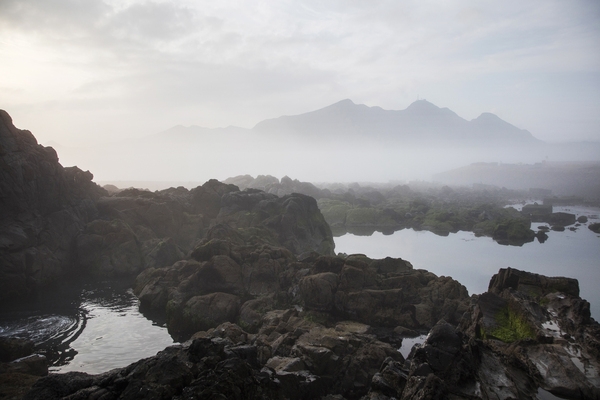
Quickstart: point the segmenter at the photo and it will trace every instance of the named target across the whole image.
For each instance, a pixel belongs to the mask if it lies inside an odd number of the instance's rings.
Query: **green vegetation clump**
[[[509,243],[525,243],[533,241],[535,237],[535,233],[529,228],[530,222],[523,219],[506,219],[499,223],[494,231],[493,238],[500,243],[506,242]]]
[[[343,225],[346,223],[346,215],[348,211],[351,207],[348,203],[342,201],[325,199],[320,199],[318,203],[321,212],[327,222],[332,226]]]
[[[447,235],[451,232],[457,232],[465,225],[458,215],[451,211],[437,210],[430,209],[425,216],[421,224],[421,228],[426,228],[437,234],[443,235]]]
[[[505,206],[525,195],[520,192],[493,188],[475,189],[442,187],[416,182],[410,186],[402,185],[391,187],[363,187],[358,184],[352,184],[348,187],[338,186],[323,190],[317,203],[327,223],[340,235],[350,231],[356,234],[358,229],[367,228],[391,233],[396,230],[407,228],[418,230],[428,230],[439,235],[446,235],[460,231],[472,231],[477,236],[492,236],[499,244],[520,246],[535,239],[535,232],[531,230],[529,218],[514,208]]]
[[[369,225],[376,224],[380,217],[380,212],[373,208],[356,208],[350,210],[347,212],[346,223],[348,225]]]
[[[484,335],[486,337],[492,337],[507,343],[511,343],[518,340],[529,339],[535,338],[535,331],[531,325],[524,316],[513,310],[509,307],[503,309],[495,316],[497,327]]]

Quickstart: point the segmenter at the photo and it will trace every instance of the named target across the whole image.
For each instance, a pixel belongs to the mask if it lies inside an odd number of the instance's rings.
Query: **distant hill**
[[[543,162],[534,164],[511,164],[489,163],[476,163],[434,175],[433,179],[437,182],[452,185],[462,185],[483,184],[520,190],[537,189],[552,190],[552,195],[563,196],[581,196],[589,200],[600,201],[600,163],[596,162]]]
[[[544,144],[526,130],[520,129],[504,121],[493,114],[485,113],[471,121],[465,120],[447,108],[440,108],[425,100],[417,100],[404,110],[385,110],[381,108],[355,104],[347,99],[315,111],[293,116],[285,116],[260,122],[252,130],[264,134],[275,134],[287,136],[324,140],[349,140],[356,141],[369,140],[390,143],[401,143],[405,145],[431,145],[438,144],[445,145],[477,147],[493,145],[511,146],[515,145],[528,146]]]

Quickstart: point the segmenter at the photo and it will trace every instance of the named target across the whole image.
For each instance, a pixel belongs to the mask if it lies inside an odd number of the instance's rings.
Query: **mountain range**
[[[556,145],[546,143],[536,138],[528,131],[517,127],[490,113],[484,113],[469,122],[447,108],[440,108],[425,100],[417,100],[404,110],[386,110],[343,100],[324,108],[302,114],[263,120],[250,129],[233,126],[213,129],[194,126],[179,126],[139,139],[130,139],[88,149],[56,146],[62,163],[93,171],[98,180],[202,181],[211,178],[225,179],[231,176],[268,174],[276,176],[290,175],[305,181],[321,182],[330,181],[377,181],[418,179],[429,180],[432,174],[476,162],[531,163],[545,161],[600,161],[600,143],[575,143]]]
[[[448,144],[448,143],[472,146],[499,145],[497,144],[509,145],[518,144],[523,145],[542,144],[530,132],[518,128],[508,123],[491,113],[485,113],[469,122],[447,108],[440,108],[425,100],[417,100],[404,110],[385,110],[379,107],[370,107],[360,104],[354,104],[351,100],[347,99],[324,108],[304,114],[265,120],[257,124],[252,130],[259,133],[272,135],[283,134],[306,138],[367,140],[416,145]]]

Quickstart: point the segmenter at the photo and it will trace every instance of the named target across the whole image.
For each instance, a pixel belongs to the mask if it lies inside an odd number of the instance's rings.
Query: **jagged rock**
[[[247,190],[243,192],[232,192],[223,196],[223,206],[217,218],[219,223],[226,223],[235,228],[264,227],[274,236],[266,240],[275,240],[293,253],[298,254],[313,250],[325,255],[333,255],[334,245],[330,229],[319,210],[315,199],[297,193],[285,196],[281,198],[256,190]]]
[[[564,398],[600,398],[600,363],[599,352],[600,326],[590,318],[589,303],[579,298],[579,289],[576,279],[548,277],[512,269],[502,269],[491,279],[489,292],[477,297],[471,310],[466,314],[459,328],[475,341],[470,343],[472,354],[478,367],[477,375],[482,392],[488,396],[528,398],[535,398],[538,387]]]
[[[46,376],[48,373],[48,363],[46,357],[42,355],[38,354],[32,354],[15,360],[14,360],[7,364],[5,364],[3,369],[8,370],[5,372],[13,373],[17,373],[26,375],[41,376]]]
[[[244,327],[245,330],[252,333],[256,333],[260,326],[263,315],[267,312],[273,310],[274,306],[274,301],[269,297],[263,297],[255,299],[248,300],[241,306],[239,320],[240,325]]]
[[[322,274],[311,275],[301,279],[299,283],[300,293],[307,307],[319,311],[332,311],[334,304],[335,293],[338,283],[338,277],[335,273],[320,273]]]
[[[311,320],[310,316],[293,309],[268,312],[264,315],[262,326],[255,339],[264,363],[276,369],[278,378],[283,374],[288,383],[293,382],[297,386],[302,384],[306,376],[313,375],[327,381],[327,393],[338,393],[350,398],[357,398],[367,393],[372,376],[378,372],[382,361],[387,358],[401,362],[403,361],[402,355],[391,345],[377,340],[373,335],[365,334],[369,327],[351,322],[337,324],[335,328],[327,328]]]
[[[99,375],[92,375],[74,372],[63,374],[52,374],[37,381],[24,399],[92,399],[107,398],[138,399],[142,398],[163,399],[178,397],[185,398],[221,398],[244,399],[282,398],[280,385],[269,370],[262,370],[258,367],[250,349],[242,349],[223,339],[197,339],[184,346],[172,346],[147,359],[139,361],[127,367],[110,371]]]
[[[175,337],[181,337],[187,335],[191,332],[195,332],[208,329],[216,326],[224,322],[231,322],[235,321],[239,312],[240,300],[238,296],[227,293],[216,292],[210,294],[192,297],[181,305],[174,301],[167,304],[167,322],[170,334]]]
[[[185,255],[173,239],[169,237],[165,239],[151,239],[142,243],[141,249],[144,259],[145,268],[160,268],[172,265],[176,262],[185,258]]]
[[[137,274],[144,268],[144,261],[138,240],[131,228],[124,222],[120,220],[105,221],[101,220],[95,220],[86,225],[84,230],[76,239],[76,261],[82,271],[97,276],[120,276]]]
[[[87,223],[96,217],[95,200],[108,193],[92,182],[93,175],[88,171],[82,171],[76,167],[64,168],[59,164],[57,155],[54,149],[40,145],[29,131],[19,130],[14,126],[10,117],[5,111],[0,110],[0,194],[0,301],[15,300],[29,296],[38,288],[55,281],[77,266],[72,264],[71,250],[74,239]]]
[[[495,293],[500,293],[506,289],[511,289],[525,293],[534,296],[541,296],[555,292],[561,292],[575,297],[579,297],[579,285],[577,279],[562,277],[550,277],[518,270],[510,267],[505,269],[500,269],[498,273],[491,278],[488,291]]]
[[[346,258],[341,268],[340,263],[325,259],[318,260],[311,269],[315,271],[327,270],[338,271],[340,273],[326,272],[306,276],[300,281],[299,292],[307,308],[318,311],[331,311],[367,324],[389,327],[404,326],[412,328],[425,327],[430,328],[442,317],[457,323],[466,308],[468,294],[465,288],[453,279],[443,277],[439,278],[432,274],[421,270],[413,270],[411,265],[400,259],[373,260],[361,255],[354,255]]]

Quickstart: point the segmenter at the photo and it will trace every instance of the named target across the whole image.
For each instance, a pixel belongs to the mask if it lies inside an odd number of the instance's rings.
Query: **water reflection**
[[[412,263],[415,269],[425,269],[439,276],[450,276],[462,283],[472,295],[486,292],[491,277],[501,268],[511,267],[550,276],[565,276],[579,279],[580,295],[591,303],[591,313],[596,320],[600,320],[600,292],[596,289],[600,278],[598,263],[600,259],[600,238],[584,224],[574,231],[568,230],[563,232],[547,231],[548,239],[543,245],[531,243],[521,247],[513,246],[500,246],[489,237],[477,237],[471,232],[452,233],[446,237],[439,236],[427,231],[416,231],[408,229],[397,231],[391,236],[376,232],[370,236],[360,236],[349,234],[335,238],[336,251],[348,254],[361,253],[373,258],[383,258],[387,256],[402,258]],[[570,206],[571,212],[592,216],[598,214],[598,209],[576,208]],[[589,223],[597,221],[591,218]]]
[[[35,343],[36,351],[47,356],[52,372],[80,371],[92,373],[99,373],[111,369],[125,366],[142,358],[153,355],[173,342],[163,324],[149,320],[140,313],[138,300],[133,294],[127,282],[113,281],[102,282],[72,282],[49,293],[41,293],[37,301],[3,308],[0,313],[0,336],[28,338]]]

